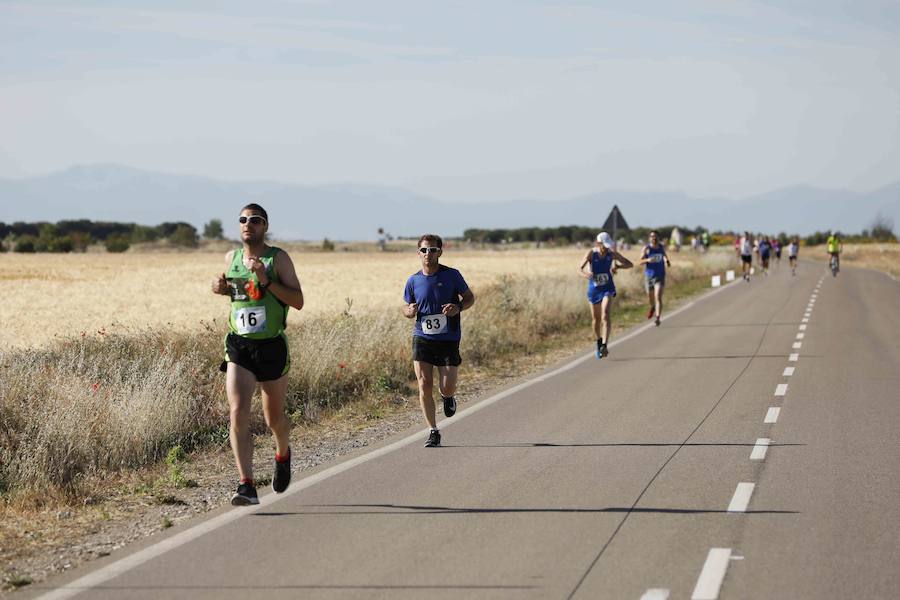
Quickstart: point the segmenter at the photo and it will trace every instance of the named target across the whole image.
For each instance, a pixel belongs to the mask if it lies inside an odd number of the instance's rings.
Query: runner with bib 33
[[[438,264],[442,253],[442,240],[438,235],[426,234],[420,238],[417,250],[423,268],[408,278],[405,288],[403,313],[406,318],[415,319],[412,345],[414,370],[418,381],[420,404],[426,421],[430,429],[425,447],[440,447],[441,436],[436,424],[436,411],[433,396],[433,379],[434,367],[438,368],[440,392],[445,416],[450,417],[456,413],[457,405],[455,397],[458,375],[458,368],[461,363],[459,348],[461,337],[461,324],[460,313],[474,304],[476,298],[457,269]]]
[[[249,204],[242,209],[239,218],[242,247],[226,254],[226,272],[212,282],[213,293],[229,296],[231,301],[228,333],[225,340],[225,360],[220,367],[226,374],[226,389],[230,410],[230,440],[239,475],[239,483],[230,503],[234,505],[259,504],[253,477],[253,443],[250,427],[251,399],[259,383],[264,415],[275,441],[275,464],[272,485],[275,493],[281,493],[289,486],[291,475],[289,438],[291,429],[284,408],[290,362],[284,330],[289,306],[300,311],[304,304],[301,286],[288,253],[264,243],[269,220],[266,211],[258,204]]]
[[[588,280],[588,286],[587,297],[591,305],[592,325],[597,344],[596,357],[600,359],[608,355],[607,345],[609,341],[610,329],[610,311],[612,299],[616,296],[616,292],[613,277],[617,269],[633,268],[633,263],[613,249],[613,241],[607,232],[599,232],[595,247],[588,251],[584,257],[578,271],[580,275]],[[590,271],[583,269],[590,264]]]

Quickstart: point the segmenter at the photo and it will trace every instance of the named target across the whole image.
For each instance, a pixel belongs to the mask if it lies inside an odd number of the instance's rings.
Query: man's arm
[[[213,293],[220,295],[228,295],[228,286],[224,270],[220,276],[213,280],[211,287]],[[231,264],[234,254],[233,250],[225,254],[225,270],[227,271]]]
[[[286,252],[282,251],[275,255],[274,264],[279,278],[277,282],[269,279],[264,272],[262,277],[258,276],[262,285],[268,284],[267,290],[272,293],[283,303],[297,310],[301,310],[305,304],[301,286],[292,261]]]

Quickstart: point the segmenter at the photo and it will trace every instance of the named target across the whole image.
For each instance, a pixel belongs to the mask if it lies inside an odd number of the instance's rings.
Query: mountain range
[[[451,203],[397,187],[352,184],[310,186],[269,181],[224,181],[200,176],[160,173],[114,164],[81,165],[47,175],[16,179],[0,179],[0,221],[57,221],[68,219],[133,222],[152,225],[167,221],[186,221],[200,228],[211,219],[221,219],[229,236],[237,237],[236,216],[242,206],[253,201],[265,207],[271,217],[270,232],[275,239],[296,239],[375,240],[379,227],[396,236],[414,236],[427,231],[449,236],[461,235],[465,228],[503,228],[570,225],[600,226],[616,204],[630,226],[701,225],[713,230],[749,230],[776,233],[782,231],[804,235],[819,230],[835,229],[853,233],[869,227],[878,213],[900,224],[900,181],[869,192],[821,189],[809,186],[792,186],[745,198],[695,198],[679,192],[604,191],[563,200],[526,199],[500,202],[463,200]]]

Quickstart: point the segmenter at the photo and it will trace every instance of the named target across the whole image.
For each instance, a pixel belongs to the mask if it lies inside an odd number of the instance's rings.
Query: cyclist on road
[[[264,415],[275,441],[275,463],[272,484],[275,493],[285,492],[291,479],[290,425],[284,409],[290,361],[285,330],[288,308],[302,309],[304,302],[302,290],[291,259],[285,251],[264,243],[269,220],[266,211],[257,204],[249,204],[241,210],[239,219],[242,247],[228,252],[225,258],[226,270],[212,284],[212,292],[230,296],[231,306],[229,321],[230,330],[225,339],[225,359],[220,368],[226,375],[226,392],[230,409],[230,440],[239,476],[239,485],[231,500],[232,505],[250,505],[259,503],[253,476],[253,440],[250,430],[251,400],[258,384],[260,388]]]
[[[608,346],[610,331],[610,311],[612,299],[616,296],[616,291],[613,278],[618,268],[626,269],[633,267],[633,263],[614,250],[613,241],[607,232],[600,232],[597,237],[595,247],[588,251],[581,262],[578,273],[589,281],[588,286],[587,297],[591,305],[592,325],[597,344],[596,357],[600,359],[608,355]],[[586,265],[590,265],[590,271],[583,270]]]
[[[438,447],[441,443],[441,435],[436,423],[436,411],[433,396],[434,367],[438,368],[440,392],[445,416],[452,417],[457,409],[457,402],[454,396],[457,386],[458,368],[461,363],[459,348],[461,337],[461,311],[469,308],[475,303],[475,297],[460,272],[455,269],[439,264],[439,260],[442,255],[442,238],[433,234],[424,234],[419,240],[417,251],[423,268],[408,278],[405,288],[403,313],[406,318],[415,319],[412,345],[414,370],[418,381],[420,405],[430,431],[424,447]]]
[[[843,245],[838,232],[832,231],[827,241],[827,251],[830,257],[830,261],[833,260],[836,264],[835,272],[840,269],[840,255],[843,250]]]
[[[649,304],[648,319],[655,317],[655,324],[659,327],[662,313],[662,301],[666,275],[666,267],[671,267],[664,245],[659,243],[657,231],[653,230],[649,234],[649,244],[644,246],[639,263],[645,266],[645,286],[648,296]]]

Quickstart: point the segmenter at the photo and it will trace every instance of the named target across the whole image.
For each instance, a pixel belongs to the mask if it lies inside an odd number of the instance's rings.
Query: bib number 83
[[[421,324],[422,332],[427,335],[435,335],[447,332],[447,317],[443,314],[437,314],[422,317]]]

